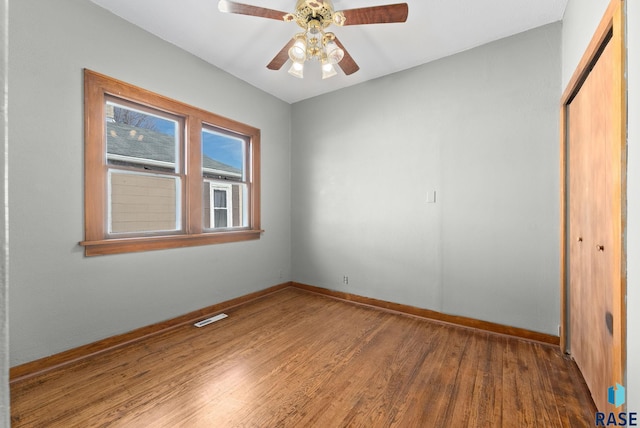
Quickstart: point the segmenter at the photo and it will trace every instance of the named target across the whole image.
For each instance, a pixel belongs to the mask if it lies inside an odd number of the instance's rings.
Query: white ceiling
[[[295,33],[301,29],[293,22],[286,23],[270,19],[218,12],[216,0],[90,0],[115,14],[247,82],[287,102],[291,103],[413,67],[505,37],[543,25],[561,20],[568,0],[405,0],[409,6],[409,15],[406,23],[362,25],[358,26],[330,27],[360,67],[359,71],[349,76],[341,72],[333,78],[321,80],[320,65],[312,61],[305,68],[305,79],[298,79],[288,74],[289,61],[278,71],[267,70],[266,66]],[[334,0],[334,10],[340,10],[403,2],[402,0]],[[234,0],[240,2],[287,12],[293,11],[296,0]]]

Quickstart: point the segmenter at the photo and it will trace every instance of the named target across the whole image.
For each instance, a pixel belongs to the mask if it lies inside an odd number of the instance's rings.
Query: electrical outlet
[[[349,280],[348,276],[344,275],[346,276],[343,276],[343,284],[348,285],[349,281]]]

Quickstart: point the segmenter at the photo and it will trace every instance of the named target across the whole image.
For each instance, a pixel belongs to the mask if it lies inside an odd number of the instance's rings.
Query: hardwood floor
[[[347,427],[574,427],[593,426],[595,409],[574,364],[554,346],[454,326],[349,303],[291,287],[224,312],[230,317],[200,329],[187,325],[11,385],[11,411],[13,427]]]

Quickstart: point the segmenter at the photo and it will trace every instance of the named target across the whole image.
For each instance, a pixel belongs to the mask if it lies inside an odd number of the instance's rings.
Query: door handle
[[[597,251],[604,252],[604,246],[602,245],[596,245],[596,247]]]

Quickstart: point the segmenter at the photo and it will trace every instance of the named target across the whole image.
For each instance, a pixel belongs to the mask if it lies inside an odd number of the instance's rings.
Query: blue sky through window
[[[215,160],[239,169],[243,169],[244,150],[244,143],[241,139],[232,137],[207,129],[203,129],[202,136],[202,146],[203,154]],[[156,131],[165,134],[176,137],[177,129],[177,122],[172,120],[148,114],[148,118],[152,120]]]
[[[217,161],[241,170],[243,169],[244,150],[244,140],[219,133],[207,128],[202,130],[202,152],[207,156]],[[116,109],[125,112],[130,111],[137,115],[134,120],[136,121],[135,125],[155,130],[157,132],[176,138],[178,131],[178,122],[169,118],[163,117],[122,106],[112,103],[108,103],[114,105]]]
[[[244,142],[240,139],[217,133],[209,130],[203,129],[202,136],[202,146],[203,154],[215,160],[239,169],[243,169],[243,150]]]

